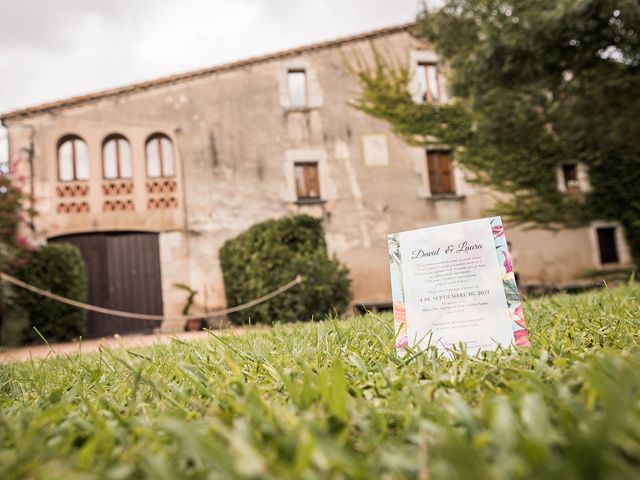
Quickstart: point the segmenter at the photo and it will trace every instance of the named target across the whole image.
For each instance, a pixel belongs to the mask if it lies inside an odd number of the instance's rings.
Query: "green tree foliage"
[[[9,242],[13,243],[17,234],[21,219],[22,204],[24,199],[24,195],[18,186],[14,182],[10,176],[5,174],[0,174],[0,231],[1,237],[4,242]]]
[[[0,329],[5,317],[9,310],[13,302],[14,296],[13,288],[6,282],[0,280]],[[9,245],[4,242],[0,242],[0,272],[8,271],[15,257],[15,254]]]
[[[470,172],[473,181],[505,194],[494,209],[511,222],[533,224],[550,228],[561,226],[578,227],[596,219],[619,221],[623,225],[636,265],[640,264],[640,122],[636,121],[640,110],[640,3],[636,0],[448,0],[439,10],[424,10],[417,20],[415,34],[430,43],[441,57],[441,70],[446,72],[453,101],[444,105],[416,104],[408,90],[409,70],[395,66],[376,52],[374,66],[359,65],[356,71],[363,90],[353,105],[369,114],[388,121],[399,135],[413,145],[447,144],[456,148],[456,160]],[[564,162],[582,162],[586,165],[592,189],[589,193],[565,194],[557,189],[557,168]]]
[[[30,284],[74,300],[86,302],[87,298],[87,279],[84,261],[78,248],[70,244],[58,243],[43,245],[33,252],[29,261],[23,269],[20,275],[21,279]],[[84,333],[86,321],[86,312],[75,307],[66,305],[43,297],[25,290],[20,290],[18,303],[28,312],[31,328],[35,326],[48,341],[59,341],[70,340]],[[30,340],[36,340],[40,337],[30,328],[26,335]]]
[[[6,169],[0,167],[0,272],[13,273],[28,261],[31,246],[21,229],[29,215],[35,215],[34,211],[28,207],[29,196],[24,193],[22,186],[24,179],[19,178],[17,174],[17,162],[10,162]],[[6,322],[10,321],[11,313],[16,313],[15,304],[15,290],[9,283],[0,281],[0,337]]]
[[[18,171],[18,161],[8,163],[7,168],[0,168],[0,241],[8,245],[14,249],[17,256],[22,258],[26,256],[31,247],[30,243],[23,234],[21,227],[28,223],[30,217],[36,216],[36,212],[30,205],[32,202],[30,196],[25,193],[24,189],[26,178],[20,175]]]
[[[299,274],[303,276],[304,282],[285,293],[255,307],[229,316],[234,323],[265,323],[319,320],[330,314],[342,313],[350,302],[350,282],[347,268],[340,264],[336,257],[329,257],[321,221],[307,215],[285,217],[256,224],[237,237],[226,242],[220,250],[220,260],[223,273],[227,302],[230,307],[245,303],[264,295],[289,282]]]

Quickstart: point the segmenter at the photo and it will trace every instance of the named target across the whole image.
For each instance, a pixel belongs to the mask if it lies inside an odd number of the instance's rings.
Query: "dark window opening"
[[[601,228],[597,228],[597,234],[599,249],[600,261],[602,264],[615,263],[619,263],[619,257],[616,242],[616,227],[603,227]]]
[[[580,192],[580,187],[578,177],[578,171],[577,164],[573,163],[568,164],[563,164],[562,166],[563,180],[565,188],[567,192]]]
[[[320,199],[320,191],[318,167],[318,162],[296,162],[294,167],[296,188],[298,200],[311,200]]]
[[[455,188],[453,176],[453,167],[450,151],[437,151],[431,150],[427,152],[427,158],[430,189],[432,195],[438,195],[455,194]]]

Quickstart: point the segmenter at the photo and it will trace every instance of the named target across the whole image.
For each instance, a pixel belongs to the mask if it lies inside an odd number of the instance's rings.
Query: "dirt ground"
[[[77,342],[60,343],[47,345],[33,345],[0,351],[0,365],[17,361],[27,361],[33,359],[40,359],[63,355],[85,354],[98,351],[100,347],[107,348],[130,348],[170,342],[173,338],[188,341],[205,339],[212,334],[205,331],[193,331],[188,332],[129,335],[123,336],[117,335],[96,339],[84,340]],[[213,331],[214,334],[235,335],[243,334],[249,330],[256,330],[261,327],[239,327]]]

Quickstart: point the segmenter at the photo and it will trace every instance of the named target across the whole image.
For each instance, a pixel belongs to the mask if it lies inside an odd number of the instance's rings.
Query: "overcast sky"
[[[423,0],[0,0],[0,112],[98,90],[212,65],[413,20]],[[3,134],[0,130],[0,161],[4,155]]]

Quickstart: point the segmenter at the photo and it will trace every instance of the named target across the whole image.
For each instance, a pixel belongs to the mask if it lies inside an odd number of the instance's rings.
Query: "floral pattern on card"
[[[514,341],[517,346],[530,346],[521,300],[513,269],[512,261],[509,253],[501,217],[493,217],[491,220],[492,231],[496,248],[496,252],[500,266],[507,304],[510,317],[513,321],[512,326],[514,334]]]
[[[492,217],[490,222],[503,284],[509,317],[512,321],[513,339],[515,344],[522,347],[530,346],[521,300],[513,269],[512,260],[509,253],[501,217]],[[388,239],[394,320],[396,340],[395,344],[397,351],[402,355],[409,346],[406,320],[405,294],[403,281],[399,234],[390,234]]]
[[[401,354],[408,346],[408,337],[406,325],[406,318],[404,290],[402,275],[402,268],[399,238],[398,234],[388,235],[389,257],[390,261],[391,277],[392,295],[396,344],[396,348]]]

